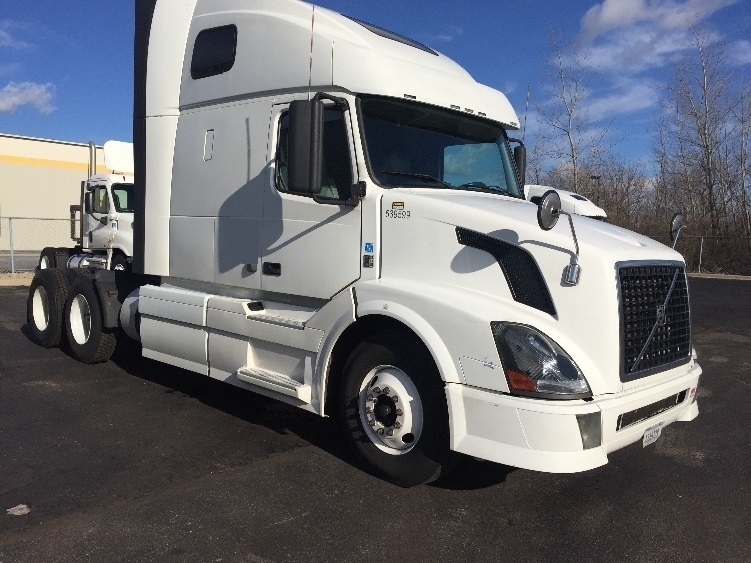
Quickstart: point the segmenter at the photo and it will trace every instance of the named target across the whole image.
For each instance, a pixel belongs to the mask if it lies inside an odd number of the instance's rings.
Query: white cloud
[[[736,65],[740,66],[741,65],[751,64],[751,43],[747,40],[739,40],[732,44],[729,50],[731,62]]]
[[[655,68],[660,68],[675,61],[685,52],[694,48],[695,39],[689,30],[661,31],[647,25],[636,25],[626,29],[611,32],[607,40],[589,48],[587,57],[582,60],[583,66],[601,72],[636,73]],[[707,34],[702,38],[707,46],[719,40],[720,36]]]
[[[581,22],[580,39],[586,42],[590,42],[600,35],[608,31],[625,28],[642,23],[648,23],[662,30],[688,29],[706,19],[719,10],[743,0],[603,0],[602,3],[596,4],[587,11]]]
[[[619,116],[657,107],[660,100],[659,92],[654,85],[643,81],[626,82],[618,86],[614,91],[586,102],[586,112],[589,118],[595,122],[614,118]]]
[[[646,109],[659,107],[661,85],[657,81],[641,78],[637,79],[621,78],[604,88],[592,89],[582,89],[582,96],[578,102],[577,114],[585,123],[592,124],[613,119]],[[547,127],[547,118],[539,110],[555,112],[555,108],[560,105],[560,100],[554,97],[549,98],[535,104],[537,110],[528,114],[527,130],[532,132]]]
[[[21,63],[8,63],[10,64],[0,65],[0,77],[10,76],[18,71],[21,67]]]
[[[28,82],[20,83],[11,82],[0,91],[0,113],[11,113],[23,106],[29,105],[35,107],[39,113],[44,114],[52,113],[56,109],[52,104],[55,88],[52,83],[40,84]]]
[[[516,82],[512,80],[507,80],[501,90],[506,96],[509,96],[514,93],[517,89],[517,82]]]
[[[452,25],[448,25],[442,32],[438,34],[433,37],[434,40],[442,42],[450,42],[464,34],[462,33],[465,31],[460,27]]]
[[[6,47],[19,50],[33,47],[30,43],[18,39],[10,32],[13,30],[26,27],[22,24],[7,19],[5,20],[0,20],[0,47]]]

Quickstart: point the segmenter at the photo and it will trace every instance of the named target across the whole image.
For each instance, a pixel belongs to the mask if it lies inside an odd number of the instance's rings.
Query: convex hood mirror
[[[575,248],[575,253],[572,258],[572,262],[564,269],[563,278],[563,282],[567,285],[574,286],[578,284],[581,272],[581,267],[578,262],[579,258],[579,246],[571,214],[562,211],[560,195],[554,190],[548,190],[543,195],[538,205],[537,217],[540,228],[546,231],[550,230],[556,225],[560,215],[566,215],[568,220]]]
[[[543,194],[538,205],[537,218],[540,228],[546,231],[550,230],[556,225],[561,212],[561,200],[559,194],[554,190],[549,190]]]
[[[673,216],[670,223],[670,239],[673,244],[673,248],[675,248],[678,239],[683,228],[685,228],[686,224],[683,216],[680,212],[676,212]]]

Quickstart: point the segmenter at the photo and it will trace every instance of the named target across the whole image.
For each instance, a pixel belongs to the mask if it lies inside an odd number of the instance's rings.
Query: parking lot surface
[[[700,414],[696,421],[669,425],[657,442],[643,449],[640,442],[611,455],[607,465],[585,473],[561,475],[520,470],[466,458],[452,475],[431,485],[405,490],[376,479],[359,469],[341,442],[333,422],[195,374],[146,360],[124,349],[109,363],[84,367],[58,349],[43,349],[30,342],[25,324],[26,288],[0,287],[0,562],[31,561],[241,561],[245,562],[330,561],[408,562],[413,561],[694,561],[745,562],[751,559],[751,281],[691,279],[693,339],[704,371],[698,395]]]

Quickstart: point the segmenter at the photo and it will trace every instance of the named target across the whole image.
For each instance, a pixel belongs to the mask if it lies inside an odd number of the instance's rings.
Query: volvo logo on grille
[[[666,321],[666,307],[663,305],[658,305],[656,311],[656,321],[657,325],[661,326],[665,325]]]

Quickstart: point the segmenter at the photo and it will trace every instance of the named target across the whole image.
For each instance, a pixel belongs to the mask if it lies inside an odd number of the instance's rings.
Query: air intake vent
[[[621,381],[631,381],[688,362],[691,355],[691,335],[688,290],[684,267],[680,264],[657,264],[621,266],[618,270],[620,295],[621,337]]]
[[[457,239],[460,244],[472,247],[487,252],[493,256],[501,267],[515,301],[519,302],[547,313],[552,316],[556,316],[556,310],[550,293],[537,263],[530,253],[520,247],[480,233],[457,227],[456,229]]]

